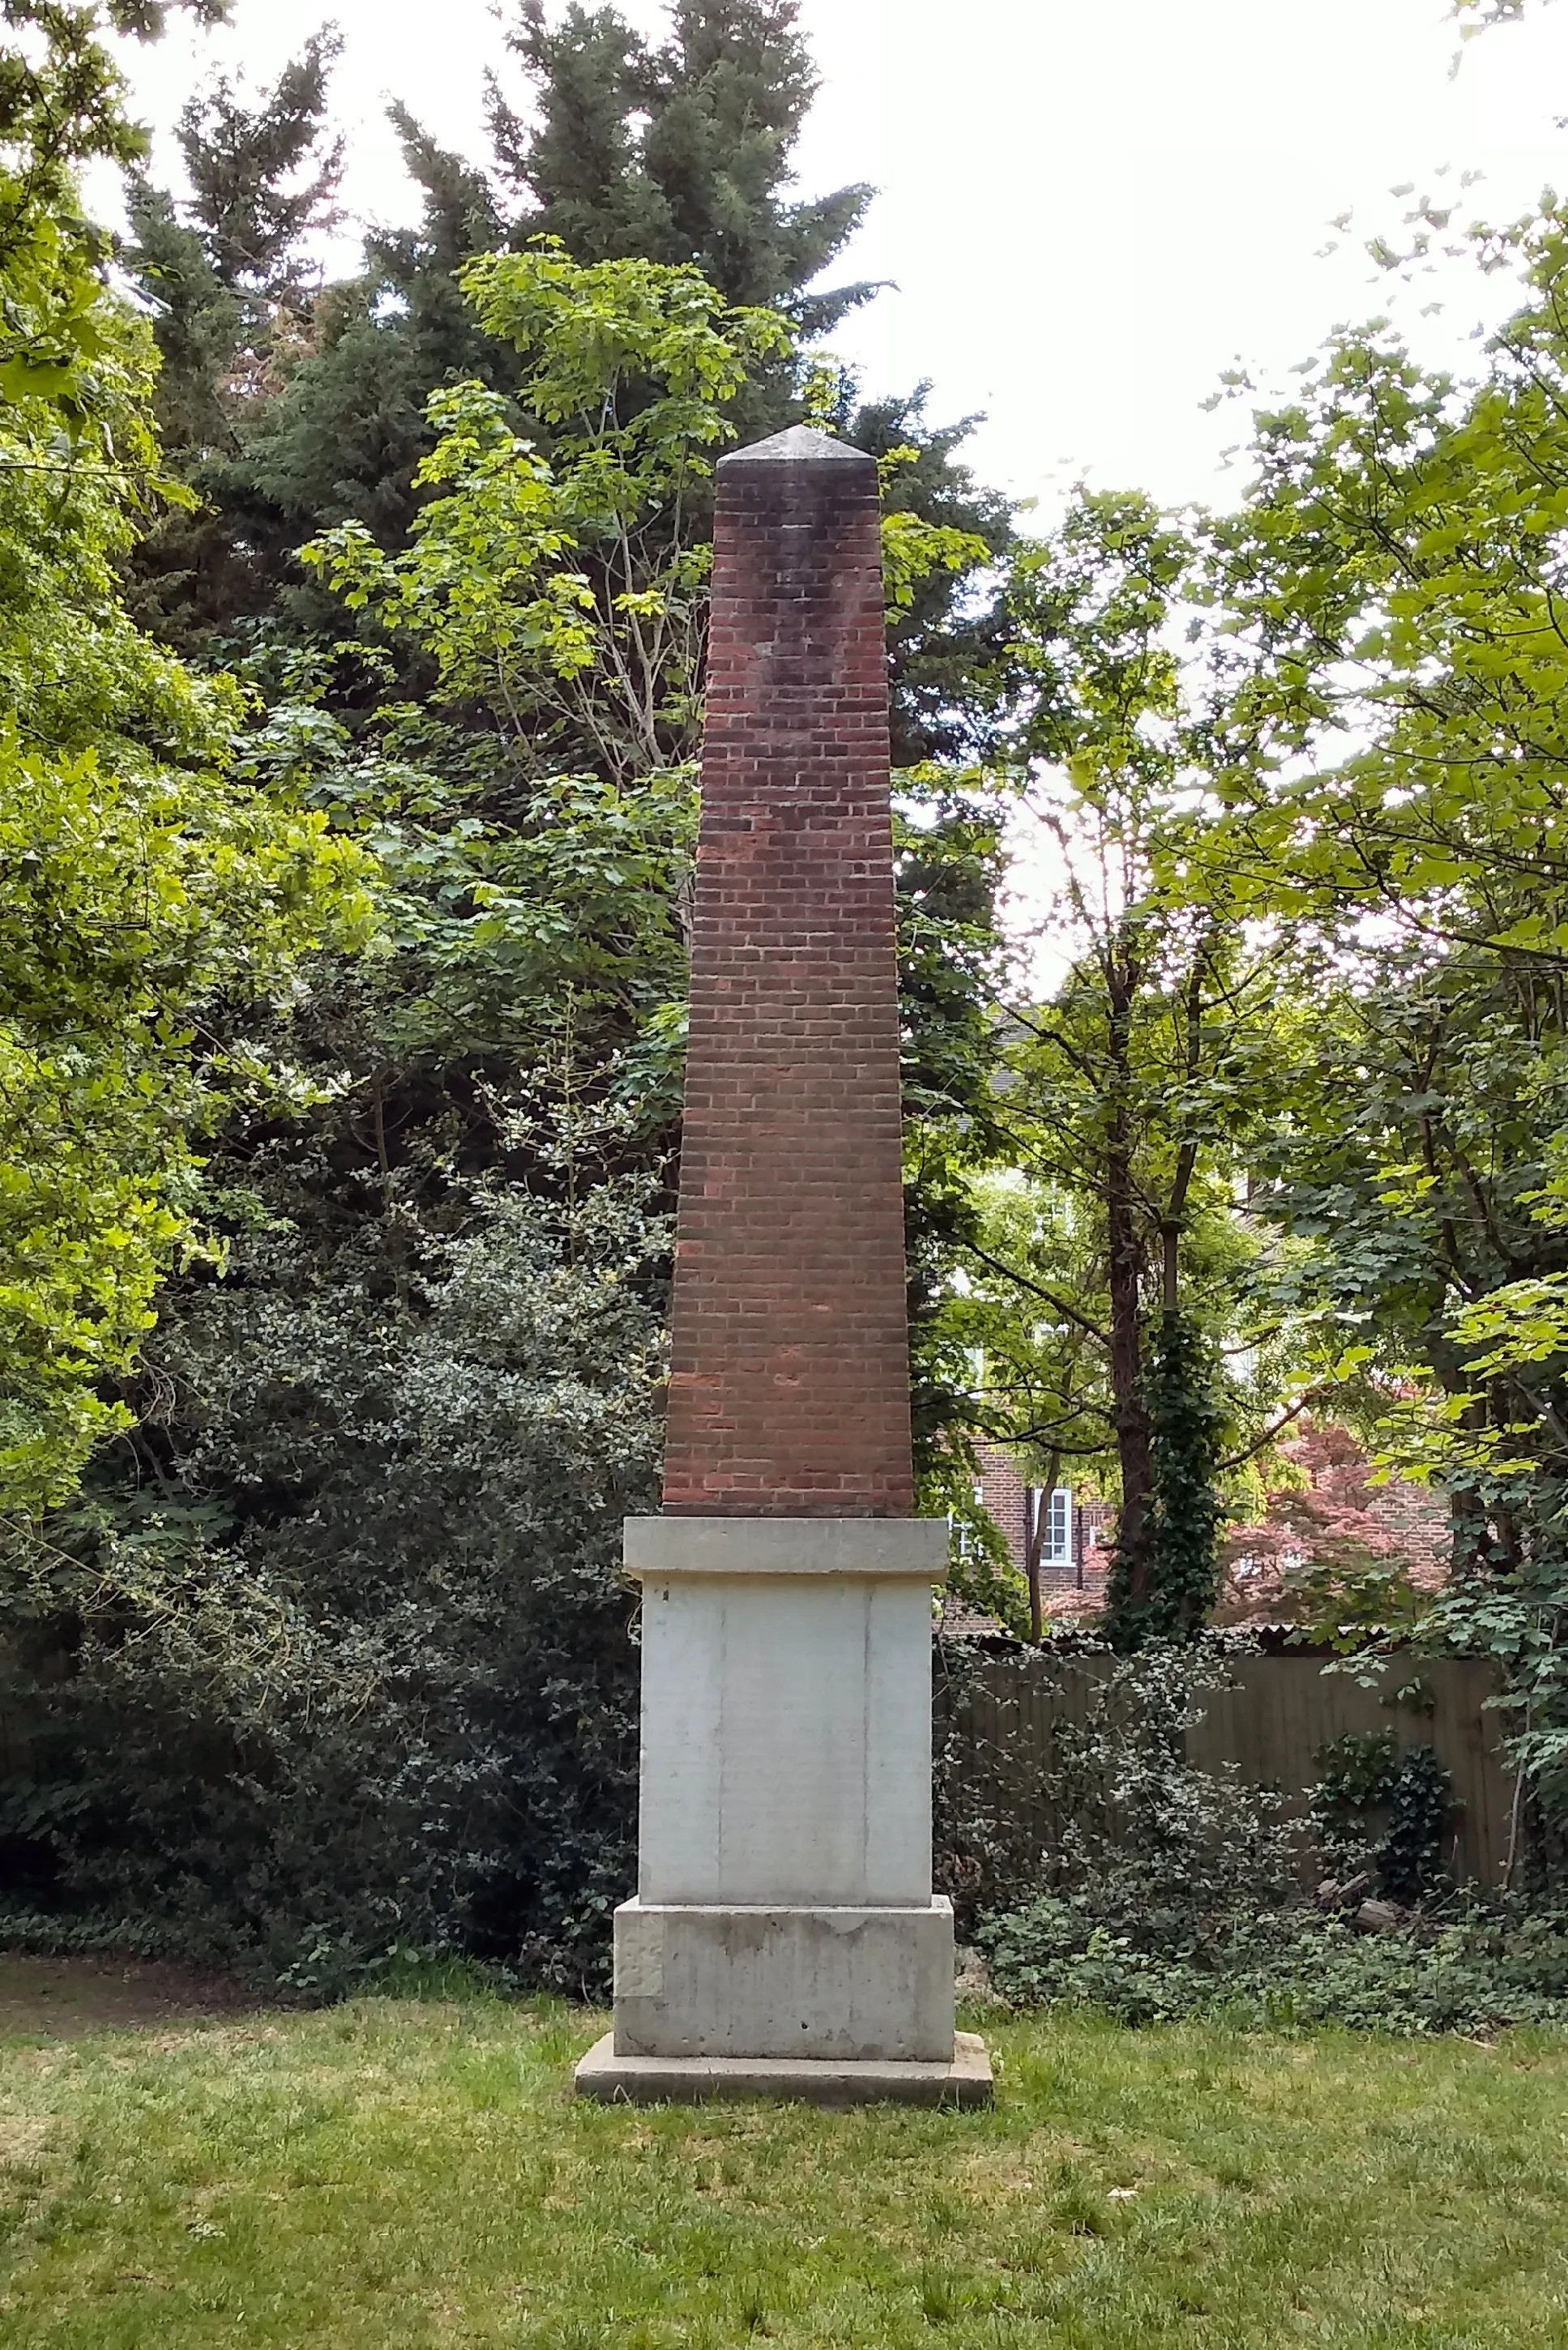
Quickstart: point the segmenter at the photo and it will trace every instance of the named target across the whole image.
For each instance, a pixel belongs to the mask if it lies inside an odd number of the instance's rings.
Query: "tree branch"
[[[1241,1467],[1268,1447],[1280,1433],[1319,1399],[1321,1390],[1311,1390],[1258,1437],[1255,1441],[1242,1451],[1216,1463],[1216,1473],[1221,1473]]]
[[[995,1273],[1035,1295],[1102,1346],[1110,1346],[1109,1334],[1088,1316],[1035,1280],[996,1259],[971,1242],[966,1243],[966,1251]]]

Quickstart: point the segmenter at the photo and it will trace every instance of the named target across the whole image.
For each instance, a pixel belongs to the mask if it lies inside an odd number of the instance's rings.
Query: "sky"
[[[1222,370],[1242,359],[1260,386],[1282,385],[1335,324],[1393,308],[1426,356],[1463,368],[1474,329],[1501,315],[1507,290],[1454,261],[1407,286],[1375,268],[1364,247],[1378,231],[1397,241],[1412,202],[1429,192],[1456,203],[1455,221],[1513,218],[1547,184],[1568,185],[1568,8],[1535,0],[1525,20],[1467,45],[1460,71],[1443,0],[803,0],[802,19],[825,83],[797,156],[803,193],[867,180],[879,189],[866,226],[831,277],[888,279],[888,289],[832,338],[872,392],[930,381],[933,421],[985,411],[971,451],[981,474],[1049,514],[1074,479],[1144,488],[1166,503],[1228,503],[1241,480],[1224,455],[1245,427],[1234,406],[1203,412]],[[353,220],[399,224],[417,212],[383,113],[388,95],[399,96],[447,143],[481,152],[481,74],[503,51],[492,0],[337,0],[330,13],[346,38],[334,109],[349,143],[344,198]],[[238,0],[233,30],[206,36],[184,28],[154,50],[127,49],[139,110],[161,136],[157,159],[171,178],[178,167],[167,132],[187,91],[218,69],[265,80],[324,18],[306,0]],[[622,14],[649,26],[659,20],[657,0],[621,0]],[[352,224],[332,257],[352,265]]]

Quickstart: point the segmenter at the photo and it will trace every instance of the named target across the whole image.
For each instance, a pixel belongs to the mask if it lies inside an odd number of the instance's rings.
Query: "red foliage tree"
[[[1408,1623],[1440,1575],[1438,1546],[1390,1525],[1382,1489],[1373,1485],[1371,1463],[1353,1435],[1336,1423],[1310,1423],[1281,1451],[1309,1482],[1272,1490],[1261,1521],[1231,1531],[1224,1545],[1224,1583],[1218,1620],[1230,1623],[1291,1622],[1335,1645],[1350,1645],[1374,1627]]]

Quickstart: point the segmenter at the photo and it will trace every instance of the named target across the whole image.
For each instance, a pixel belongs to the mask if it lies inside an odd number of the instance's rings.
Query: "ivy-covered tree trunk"
[[[1133,1006],[1142,976],[1134,954],[1124,941],[1112,960],[1106,974],[1110,1014],[1107,1039],[1113,1096],[1106,1164],[1106,1201],[1110,1317],[1109,1373],[1121,1491],[1114,1581],[1136,1607],[1146,1604],[1149,1588],[1150,1419],[1145,1387],[1142,1335],[1146,1253],[1134,1162],[1135,1140],[1127,1099],[1131,1080],[1130,1035]]]
[[[1147,1373],[1151,1490],[1144,1527],[1144,1578],[1135,1586],[1119,1546],[1108,1589],[1107,1626],[1116,1647],[1128,1651],[1156,1639],[1190,1643],[1212,1613],[1218,1588],[1218,1534],[1224,1513],[1217,1484],[1223,1412],[1215,1399],[1215,1369],[1209,1347],[1194,1322],[1179,1310],[1166,1309],[1160,1318]]]

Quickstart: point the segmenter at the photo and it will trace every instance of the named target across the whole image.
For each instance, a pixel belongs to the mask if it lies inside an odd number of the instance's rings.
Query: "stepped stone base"
[[[908,1907],[659,1904],[635,1898],[620,1906],[615,1916],[615,2046],[619,2056],[945,2064],[954,2044],[953,1922],[950,1902],[940,1898]]]
[[[802,2102],[833,2107],[885,2102],[971,2108],[989,2106],[993,2100],[992,2067],[980,2036],[959,2032],[949,2062],[846,2061],[778,2058],[639,2056],[616,2054],[612,2032],[603,2036],[581,2061],[575,2074],[577,2095],[602,2103],[693,2103],[719,2099],[763,2099]]]

